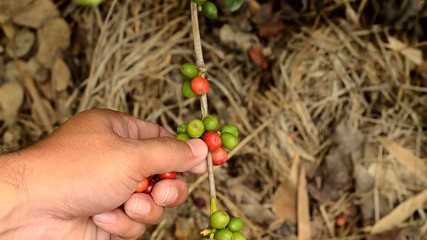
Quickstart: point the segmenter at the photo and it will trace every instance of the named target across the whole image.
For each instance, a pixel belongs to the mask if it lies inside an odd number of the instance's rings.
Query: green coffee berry
[[[238,138],[234,135],[228,132],[224,132],[226,133],[221,133],[221,137],[224,149],[231,150],[235,148],[238,144]]]
[[[186,63],[181,66],[181,72],[183,76],[189,79],[191,79],[197,76],[198,76],[199,72],[197,67],[194,65],[190,63]]]
[[[237,138],[239,134],[238,128],[234,125],[230,124],[227,124],[222,127],[221,132],[222,133],[228,132],[236,136]]]
[[[244,224],[241,218],[237,217],[232,217],[230,220],[229,224],[227,226],[228,229],[233,232],[237,232],[241,231],[241,230],[244,226]]]
[[[238,232],[234,232],[233,235],[233,240],[247,240],[245,236]]]
[[[210,226],[213,228],[219,229],[223,229],[228,225],[230,218],[227,212],[221,211],[217,211],[213,213],[212,214],[210,217]],[[217,234],[216,232],[215,236]]]
[[[215,238],[213,239],[218,240],[234,240],[233,234],[230,230],[226,229],[222,229],[220,230],[215,233]]]
[[[217,16],[218,12],[217,8],[215,4],[209,1],[206,1],[202,6],[202,10],[205,16],[210,19],[215,19]]]
[[[187,140],[192,138],[186,133],[180,133],[176,135],[176,139],[181,140]]]
[[[206,131],[216,131],[218,127],[219,123],[219,122],[218,118],[213,115],[207,115],[203,120],[203,121],[205,128]]]
[[[192,138],[198,138],[202,136],[205,131],[203,122],[199,119],[195,119],[191,121],[188,124],[187,130],[187,134]]]
[[[179,134],[182,133],[187,133],[188,124],[180,124],[177,129],[177,133]]]
[[[181,90],[182,93],[185,98],[191,98],[193,97],[197,95],[192,91],[191,86],[191,80],[185,80],[182,85]]]

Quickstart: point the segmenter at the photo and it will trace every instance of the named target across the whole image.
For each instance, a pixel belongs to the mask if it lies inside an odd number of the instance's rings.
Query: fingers
[[[115,209],[115,210],[108,212],[96,215],[92,217],[93,222],[100,228],[105,231],[113,235],[118,236],[123,239],[136,239],[144,233],[147,227],[142,223],[140,223],[130,218],[120,209]]]
[[[163,216],[164,212],[164,208],[156,204],[151,196],[151,195],[143,193],[135,193],[125,202],[124,207],[125,213],[131,218],[139,222],[142,222],[146,224],[155,224],[159,223]]]
[[[153,188],[152,193],[151,193],[153,201],[157,204],[161,206],[168,207],[175,207],[182,204],[186,199],[188,195],[188,189],[186,184],[183,180],[179,179],[169,180],[171,179],[166,179],[156,183],[156,184]]]
[[[134,144],[127,144],[121,148],[132,155],[129,158],[136,161],[135,165],[144,176],[148,176],[171,171],[184,172],[194,168],[197,170],[201,171],[199,165],[203,164],[208,152],[206,144],[201,139],[194,139],[183,141],[168,137],[164,137],[160,138],[147,139],[140,141],[134,141]],[[141,176],[133,176],[137,179]]]

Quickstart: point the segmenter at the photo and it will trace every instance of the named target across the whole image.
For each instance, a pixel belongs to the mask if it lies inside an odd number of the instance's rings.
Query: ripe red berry
[[[137,189],[136,188],[135,192],[140,193],[146,190],[147,187],[149,183],[149,179],[147,178],[146,177],[143,181],[139,182]]]
[[[142,191],[144,192],[142,193],[151,194],[153,188],[156,182],[152,180],[150,180],[149,182],[148,180],[148,185],[144,191]]]
[[[159,175],[160,180],[169,179],[175,179],[176,177],[176,173],[177,172],[173,171],[171,172],[160,174]]]
[[[218,133],[215,131],[206,131],[203,136],[203,140],[206,144],[208,148],[209,151],[212,151],[221,147],[222,145],[222,140]]]
[[[222,165],[228,160],[228,156],[227,151],[223,148],[221,147],[216,149],[211,152],[212,160],[212,162],[214,166],[218,166]]]
[[[194,93],[198,95],[202,95],[206,94],[209,90],[209,84],[208,80],[202,77],[196,77],[191,80],[191,89]]]

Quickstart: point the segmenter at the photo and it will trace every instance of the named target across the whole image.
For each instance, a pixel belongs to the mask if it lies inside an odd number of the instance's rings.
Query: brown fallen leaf
[[[272,209],[275,215],[278,217],[288,221],[294,224],[297,222],[297,201],[296,196],[297,192],[296,190],[296,186],[287,181],[281,183],[274,194],[272,200]]]
[[[262,37],[268,38],[277,36],[279,34],[285,30],[285,26],[283,22],[281,21],[277,21],[275,22],[267,23],[259,28],[259,36]]]
[[[420,158],[416,156],[409,150],[403,147],[397,143],[387,138],[378,138],[379,140],[384,146],[396,159],[399,163],[418,178],[424,180],[422,181],[427,181],[427,165]]]
[[[35,35],[31,31],[27,30],[24,29],[17,32],[13,38],[9,42],[6,47],[6,52],[9,57],[13,58],[17,58],[25,56],[32,48],[35,42]]]
[[[55,85],[55,90],[59,92],[63,91],[67,88],[71,81],[71,74],[69,69],[65,62],[64,62],[62,58],[58,57],[57,57],[53,63],[53,65],[51,71],[51,80],[54,87]]]
[[[399,204],[398,206],[387,215],[381,219],[372,227],[371,232],[372,234],[376,234],[384,232],[392,229],[400,225],[405,220],[411,216],[417,209],[422,208],[424,203],[427,202],[427,188],[425,190]]]
[[[18,25],[33,28],[37,28],[41,27],[43,23],[45,23],[48,19],[59,16],[59,12],[58,10],[51,0],[35,0],[30,4],[28,5],[13,17],[13,22]]]
[[[248,54],[252,62],[254,63],[263,69],[267,69],[269,65],[268,59],[267,58],[264,54],[262,48],[254,46],[248,49]]]
[[[297,199],[298,203],[297,209],[298,221],[298,240],[308,240],[312,239],[311,230],[311,226],[309,206],[309,200],[307,188],[306,174],[304,165],[302,165],[299,176],[298,187]]]

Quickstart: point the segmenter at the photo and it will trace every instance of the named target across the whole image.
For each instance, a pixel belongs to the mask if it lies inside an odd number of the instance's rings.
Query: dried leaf
[[[48,19],[59,16],[59,12],[55,5],[54,5],[52,1],[48,0],[36,0],[30,4],[17,14],[13,18],[13,22],[18,25],[33,28],[37,28],[41,27],[43,23],[45,23]]]
[[[258,38],[254,35],[249,33],[242,32],[232,28],[229,24],[225,24],[221,27],[220,32],[220,38],[223,43],[227,44],[227,46],[245,51],[253,45],[259,42]]]
[[[272,198],[272,207],[273,211],[277,217],[287,220],[290,222],[295,224],[297,220],[297,204],[296,200],[297,196],[296,186],[288,181],[284,181],[286,182],[281,183],[275,192]]]
[[[398,206],[386,216],[379,221],[372,227],[371,232],[373,234],[384,232],[392,229],[401,224],[405,220],[413,214],[413,212],[422,207],[425,202],[427,202],[427,189],[420,193],[406,200]]]
[[[401,41],[393,37],[388,37],[388,42],[387,47],[402,54],[404,56],[410,61],[417,65],[419,65],[423,63],[423,55],[421,50],[419,49],[413,48],[408,46],[408,45]]]
[[[7,44],[6,48],[6,52],[10,58],[17,58],[25,56],[32,48],[35,42],[35,35],[31,31],[27,30],[24,29],[17,32],[11,41]]]
[[[298,203],[297,210],[298,214],[298,240],[308,240],[312,239],[310,221],[309,200],[307,188],[307,185],[305,169],[304,165],[302,165],[299,177],[298,186],[298,191],[297,195]]]
[[[68,67],[64,61],[59,57],[57,57],[54,62],[52,68],[51,73],[52,75],[51,80],[55,87],[55,90],[59,92],[65,90],[70,83],[71,79],[71,74]]]
[[[264,69],[267,69],[269,65],[268,60],[264,54],[262,48],[258,47],[252,47],[248,49],[248,54],[253,63],[254,63]]]
[[[416,156],[409,150],[403,147],[397,143],[387,138],[380,137],[379,140],[384,146],[397,160],[400,164],[404,166],[407,170],[413,174],[418,178],[427,181],[427,167],[423,160]]]

